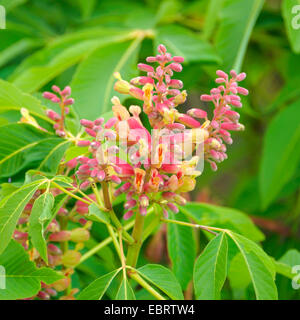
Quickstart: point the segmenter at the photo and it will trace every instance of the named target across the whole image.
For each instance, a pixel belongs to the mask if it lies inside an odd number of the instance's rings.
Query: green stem
[[[136,265],[140,250],[142,243],[142,239],[144,223],[145,217],[143,216],[138,212],[136,214],[134,228],[132,234],[134,241],[129,247],[126,261],[129,266],[135,267]]]
[[[82,256],[78,265],[82,263],[90,257],[112,242],[112,238],[110,237],[108,237],[97,245],[91,249]],[[134,221],[131,222],[124,226],[124,230],[128,230],[133,227],[134,223]]]
[[[167,223],[171,223],[185,226],[189,227],[198,228],[206,231],[212,233],[212,234],[217,235],[217,233],[211,230],[219,230],[218,228],[214,228],[200,225],[196,224],[189,223],[181,221],[176,220],[166,219],[162,218],[161,221]]]
[[[160,294],[150,285],[136,272],[130,272],[129,274],[131,278],[135,280],[138,283],[150,293],[157,299],[160,300],[167,300]]]
[[[103,196],[105,208],[108,210],[112,221],[118,230],[121,230],[124,237],[127,240],[131,243],[135,240],[130,236],[130,234],[124,230],[123,226],[117,217],[112,207],[112,205],[110,199],[109,191],[108,187],[108,183],[104,181],[104,182],[101,183]]]
[[[52,184],[57,188],[64,192],[66,194],[89,205],[93,202],[86,201],[86,200],[75,195],[64,188],[62,187],[58,184],[52,181]]]

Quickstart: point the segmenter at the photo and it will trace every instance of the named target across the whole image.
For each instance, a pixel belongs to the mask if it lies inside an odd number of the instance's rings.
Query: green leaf
[[[37,250],[40,254],[41,257],[48,265],[47,246],[44,236],[45,227],[44,229],[44,223],[51,218],[51,211],[53,207],[54,203],[54,198],[53,194],[49,192],[45,192],[36,199],[33,205],[29,220],[29,233],[33,245]]]
[[[262,203],[262,207],[265,209],[276,197],[282,189],[285,184],[288,183],[293,176],[299,164],[300,158],[300,125],[299,121],[300,115],[300,101],[297,101],[276,115],[269,125],[264,138],[264,146],[260,169],[260,192]]]
[[[47,284],[50,284],[62,278],[63,277],[51,269],[45,268],[38,269],[33,262],[29,260],[29,256],[22,246],[22,245],[14,241],[11,241],[5,250],[0,256],[0,265],[4,267],[5,273],[0,273],[0,281],[5,284],[5,289],[0,289],[0,300],[12,300],[28,298],[36,295],[41,288],[41,281]],[[2,276],[5,279],[1,279]]]
[[[45,157],[40,164],[37,170],[41,170],[48,173],[52,173],[54,174],[57,172],[59,164],[63,157],[65,153],[71,144],[71,142],[66,140],[63,140],[63,141],[55,146]]]
[[[283,275],[288,278],[292,279],[297,275],[293,272],[292,267],[300,265],[300,253],[299,251],[295,249],[291,249],[286,252],[278,261],[275,261],[276,271],[278,273]]]
[[[87,216],[85,216],[91,220],[107,224],[111,223],[110,222],[109,214],[106,212],[100,210],[98,206],[94,203],[92,203],[89,207],[89,212]]]
[[[227,231],[227,233],[234,242],[237,247],[242,255],[248,269],[257,300],[275,300],[278,298],[277,289],[274,281],[275,279],[275,266],[271,258],[256,244],[250,240],[242,236],[232,232]]]
[[[50,157],[54,148],[65,140],[53,135],[40,130],[29,124],[8,124],[8,125],[0,127],[0,134],[2,142],[0,146],[0,176],[7,177],[14,175],[29,165],[32,166],[37,165],[42,162],[46,158]],[[51,167],[58,166],[57,158],[52,157],[52,162]]]
[[[164,44],[171,53],[178,56],[183,56],[186,62],[220,62],[220,60],[212,46],[207,42],[203,40],[198,36],[194,33],[185,28],[174,25],[162,27],[157,30],[157,34],[155,38],[155,43],[157,47],[160,43]]]
[[[172,272],[168,269],[160,265],[153,264],[149,264],[137,269],[138,273],[142,276],[147,280],[156,286],[166,294],[173,300],[184,300],[181,287],[179,283]]]
[[[8,244],[14,231],[15,227],[20,216],[26,205],[32,197],[36,190],[44,184],[46,180],[38,180],[23,186],[0,201],[0,254],[4,251]]]
[[[258,242],[264,240],[264,236],[247,215],[235,209],[212,205],[204,203],[188,203],[188,204],[180,208],[181,212],[201,225],[205,225],[223,228],[232,230],[239,233],[252,240]]]
[[[58,75],[72,66],[78,63],[94,50],[108,43],[121,40],[129,36],[124,32],[94,28],[94,29],[76,33],[57,39],[54,43],[31,56],[18,67],[10,78],[16,86],[26,92],[33,92],[38,90]]]
[[[85,154],[88,153],[88,147],[84,147],[72,146],[74,147],[70,147],[65,154],[64,160],[66,161],[64,162],[68,162],[68,161],[73,159],[77,157]]]
[[[115,298],[115,300],[136,300],[136,298],[132,288],[127,279],[123,279],[120,285],[119,289]]]
[[[238,252],[233,258],[230,262],[230,267],[228,273],[228,277],[230,281],[230,285],[232,289],[237,289],[241,290],[242,289],[246,289],[251,282],[251,278],[248,270],[247,265],[241,253],[242,252]]]
[[[167,238],[168,252],[170,259],[172,263],[172,269],[176,277],[182,286],[183,290],[185,290],[193,275],[194,262],[196,258],[196,247],[195,240],[192,228],[176,224],[169,223],[167,227]],[[189,221],[180,211],[177,215],[171,214],[169,218],[175,219],[180,221],[189,222]]]
[[[227,263],[228,247],[226,234],[222,232],[212,240],[209,243],[205,249],[196,261],[194,271],[194,279],[195,295],[198,300],[209,300],[220,299],[220,293],[225,281],[227,273]]]
[[[222,7],[222,4],[224,0],[210,0],[208,4],[208,6],[205,17],[205,23],[203,29],[203,38],[206,40],[210,39],[212,35],[217,22],[218,14]]]
[[[216,47],[223,60],[223,66],[225,71],[232,69],[236,70],[236,72],[240,72],[240,71],[247,47],[255,23],[264,3],[264,0],[224,0],[220,15],[221,15],[221,22],[216,37]]]
[[[15,110],[20,111],[21,108],[25,108],[29,111],[32,116],[37,117],[49,122],[49,118],[46,116],[45,111],[46,109],[41,103],[38,99],[26,93],[24,93],[12,84],[6,81],[0,79],[0,114],[9,110]],[[21,119],[21,113],[20,116]]]
[[[94,281],[82,291],[79,295],[77,299],[80,300],[101,300],[107,289],[117,274],[118,274],[119,270],[115,270],[111,272],[102,276]]]
[[[285,26],[292,50],[296,53],[300,53],[300,35],[299,31],[300,27],[300,1],[298,0],[283,0],[282,3],[282,14],[284,19],[285,25]]]
[[[110,101],[113,95],[118,95],[113,91],[113,87],[115,80],[113,74],[115,71],[125,75],[128,79],[137,74],[136,67],[137,60],[141,39],[137,38],[136,40],[130,42],[118,43],[99,48],[89,55],[86,60],[82,62],[78,68],[76,73],[73,78],[71,85],[73,90],[73,96],[76,101],[75,108],[81,118],[94,119],[111,108]],[[124,94],[122,98],[124,99]]]

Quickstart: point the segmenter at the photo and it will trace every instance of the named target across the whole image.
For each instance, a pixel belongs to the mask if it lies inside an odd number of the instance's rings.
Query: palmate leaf
[[[293,176],[296,171],[300,161],[300,124],[299,120],[300,116],[300,101],[297,101],[276,115],[269,125],[264,138],[264,146],[259,175],[260,191],[262,206],[265,209],[276,197],[284,186]]]
[[[232,230],[239,233],[252,240],[258,242],[264,240],[264,236],[262,232],[257,228],[248,216],[240,211],[235,209],[212,205],[204,203],[189,203],[184,206],[180,208],[181,212],[199,224],[223,228]]]
[[[256,244],[252,241],[238,234],[228,231],[227,230],[227,235],[231,238],[237,247],[241,254],[247,267],[256,296],[256,300],[275,300],[278,298],[277,289],[275,283],[275,266],[271,258]]]
[[[80,65],[75,74],[71,84],[73,91],[73,96],[76,101],[75,107],[77,112],[82,118],[93,119],[106,112],[111,109],[110,100],[113,95],[117,95],[117,93],[112,91],[115,80],[113,75],[115,71],[125,75],[128,80],[132,77],[137,74],[136,66],[137,60],[137,56],[140,46],[141,38],[137,38],[136,40],[121,43],[117,43],[102,47],[94,51]],[[124,99],[124,95],[120,98]]]
[[[28,255],[25,251],[22,245],[12,240],[4,252],[0,256],[0,264],[4,269],[5,272],[0,272],[0,280],[1,284],[4,284],[5,288],[0,290],[0,300],[12,300],[28,298],[34,296],[41,288],[41,281],[47,284],[50,284],[62,278],[63,277],[50,268],[44,268],[38,269],[33,262],[30,261]]]
[[[65,148],[67,145],[63,139],[38,129],[31,125],[27,124],[10,124],[0,127],[0,135],[1,139],[0,150],[0,177],[9,177],[19,172],[30,164],[32,168],[41,164],[41,169],[47,169],[53,172],[55,171],[63,154],[62,143]]]
[[[175,55],[179,56],[183,56],[186,62],[220,62],[220,59],[211,45],[187,29],[176,25],[172,25],[166,27],[158,28],[156,37],[155,38],[155,43],[157,47],[161,43],[167,47],[168,51]]]
[[[240,73],[243,60],[251,33],[260,12],[264,3],[264,0],[223,0],[223,6],[220,13],[221,17],[220,27],[217,32],[216,39],[216,47],[223,61],[223,67],[225,71],[233,69]]]
[[[79,295],[77,299],[80,300],[101,300],[106,291],[111,283],[118,273],[119,269],[111,272],[102,276],[94,281],[83,290]]]
[[[45,180],[38,180],[23,186],[17,190],[8,195],[8,196],[1,200],[0,205],[0,254],[4,251],[8,244],[14,231],[15,227],[20,216],[26,205],[32,197],[36,190],[45,184]]]
[[[173,300],[183,300],[184,298],[182,292],[181,286],[172,272],[167,268],[160,265],[154,264],[149,264],[137,269],[137,270],[140,275],[148,281],[156,286]]]
[[[228,252],[227,237],[225,233],[222,232],[212,240],[209,243],[205,249],[196,261],[194,269],[194,280],[195,294],[197,299],[202,300],[212,300],[220,298],[220,293],[225,281],[227,273],[227,256]]]
[[[54,205],[54,198],[53,194],[49,192],[45,192],[37,198],[34,202],[30,216],[29,221],[29,236],[30,234],[32,244],[39,253],[42,259],[48,264],[47,246],[46,241],[44,237],[44,229],[45,231],[44,225],[51,217],[51,212]]]
[[[296,266],[296,267],[300,265],[300,253],[299,251],[295,249],[291,249],[286,252],[278,261],[275,261],[276,272],[288,278],[293,279],[294,279],[297,274],[299,270],[297,270],[294,273],[292,268]]]
[[[196,256],[196,248],[195,239],[193,234],[193,230],[189,227],[182,226],[177,224],[168,224],[167,235],[168,254],[172,262],[172,269],[176,277],[182,286],[184,291],[192,278],[193,272],[194,263]],[[189,222],[189,221],[182,213],[178,213],[175,217],[172,213],[171,218],[182,221]]]
[[[97,205],[93,203],[89,207],[89,212],[87,216],[87,218],[89,218],[91,220],[107,224],[111,223],[110,222],[110,218],[107,212],[101,211]]]

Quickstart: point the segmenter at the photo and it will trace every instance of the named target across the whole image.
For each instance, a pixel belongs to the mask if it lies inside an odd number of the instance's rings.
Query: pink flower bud
[[[174,62],[179,63],[183,63],[184,62],[184,58],[181,56],[174,56],[173,59]]]
[[[59,87],[55,85],[54,85],[51,87],[54,92],[60,93],[60,91],[61,91]]]
[[[143,90],[142,90],[139,88],[135,87],[131,87],[129,90],[129,94],[135,98],[141,100],[143,100],[143,96],[144,94]]]
[[[219,123],[217,121],[213,120],[212,122],[211,120],[211,124],[212,128],[217,129],[219,128]]]
[[[139,212],[142,216],[146,216],[147,212],[147,207],[144,207],[140,206],[139,208]]]
[[[55,132],[58,136],[63,137],[66,135],[64,131],[62,130],[56,130]]]
[[[135,201],[137,200],[131,199],[124,204],[124,209],[127,210],[131,209],[131,208],[135,207],[135,206],[137,202]]]
[[[84,147],[88,146],[92,143],[90,141],[86,140],[81,140],[77,142],[77,146]]]
[[[48,253],[55,256],[59,255],[63,254],[62,253],[61,249],[56,246],[55,245],[50,243],[49,245],[48,243],[47,250],[48,248]]]
[[[137,65],[138,69],[140,69],[142,71],[149,72],[153,72],[154,70],[154,68],[153,67],[146,64],[140,63]]]
[[[117,183],[115,184],[120,184],[122,181],[118,176],[114,175],[113,174],[110,178],[112,182]]]
[[[70,96],[71,94],[71,90],[70,86],[66,86],[62,92],[61,93],[62,96]]]
[[[105,179],[106,175],[104,171],[102,170],[100,170],[97,176],[97,179],[98,177],[99,181],[103,181]]]
[[[50,100],[54,103],[59,103],[62,101],[57,97],[56,96],[54,97]]]
[[[166,47],[162,44],[161,43],[158,47],[158,49],[157,49],[160,54],[165,54],[167,50],[166,51]]]
[[[60,119],[60,115],[58,114],[54,111],[50,109],[47,109],[46,111],[46,115],[51,119],[55,121],[59,120]]]
[[[58,97],[54,94],[49,92],[44,92],[43,95],[44,98],[50,100],[56,97],[56,98]]]
[[[42,291],[39,291],[37,295],[37,297],[41,299],[42,300],[49,300],[50,298],[49,294],[46,293]]]
[[[218,169],[216,163],[211,161],[210,164],[212,170],[215,171]]]
[[[202,118],[206,119],[207,117],[207,112],[201,109],[194,108],[187,111],[188,115],[189,115],[196,118]]]
[[[149,205],[149,199],[147,195],[141,195],[139,198],[139,200],[140,206],[144,207],[148,207]]]
[[[175,63],[171,63],[168,67],[172,69],[173,71],[177,72],[181,72],[182,70],[182,65],[178,63],[174,62]]]
[[[152,63],[157,61],[156,57],[150,56],[146,58],[146,60],[148,63]]]
[[[238,92],[239,93],[243,95],[248,95],[249,93],[250,92],[246,89],[242,87],[238,87],[236,88]]]
[[[55,233],[50,234],[49,239],[50,241],[57,242],[67,241],[70,240],[71,236],[71,232],[70,231],[62,230],[64,231],[60,231]]]
[[[210,95],[204,94],[200,96],[200,99],[203,101],[212,101],[213,99],[214,98]]]
[[[90,186],[90,182],[88,181],[84,181],[84,182],[80,184],[80,188],[81,190],[85,190]]]
[[[176,79],[172,79],[168,84],[170,86],[176,89],[180,89],[184,86],[183,85],[182,81]]]
[[[69,105],[73,105],[75,101],[73,98],[70,98],[66,100],[65,99],[64,104],[65,106]]]
[[[130,219],[133,215],[134,212],[131,210],[129,211],[128,211],[124,214],[123,219],[126,220]]]
[[[244,80],[246,77],[246,73],[242,72],[244,73],[240,73],[236,78],[236,82],[237,80],[238,82]]]
[[[94,124],[98,126],[98,125],[102,125],[104,121],[104,118],[99,118],[95,120],[94,123]]]
[[[80,122],[81,125],[88,128],[93,128],[94,126],[94,122],[90,121],[91,120],[81,119]]]
[[[67,167],[71,169],[75,168],[77,164],[77,162],[76,158],[72,158],[74,159],[69,160],[66,164]]]
[[[178,207],[174,204],[170,202],[167,204],[167,205],[170,210],[175,213],[178,213],[179,211]]]
[[[234,78],[238,77],[237,76],[237,72],[236,74],[235,70],[231,70],[230,73],[230,75]]]
[[[183,114],[179,116],[178,119],[179,122],[189,127],[194,128],[199,128],[201,125],[201,123],[196,120],[188,115]]]
[[[240,101],[236,100],[232,100],[231,103],[233,106],[238,107],[242,107],[242,103]]]
[[[114,117],[114,118],[109,119],[106,123],[104,127],[107,129],[109,129],[114,126],[117,121],[117,118]]]
[[[224,72],[221,70],[217,70],[216,73],[219,77],[226,79],[228,78],[228,75]]]
[[[85,131],[87,133],[91,136],[94,137],[96,137],[97,133],[91,129],[90,128],[86,128]]]

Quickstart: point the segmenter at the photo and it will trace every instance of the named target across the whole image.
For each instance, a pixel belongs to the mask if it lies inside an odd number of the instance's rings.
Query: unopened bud
[[[65,253],[62,257],[62,264],[67,267],[73,267],[78,264],[81,258],[81,256],[80,252],[74,250],[70,250],[66,252]]]
[[[83,228],[76,228],[71,231],[71,241],[76,242],[84,242],[89,240],[90,236],[90,235],[89,231]]]

